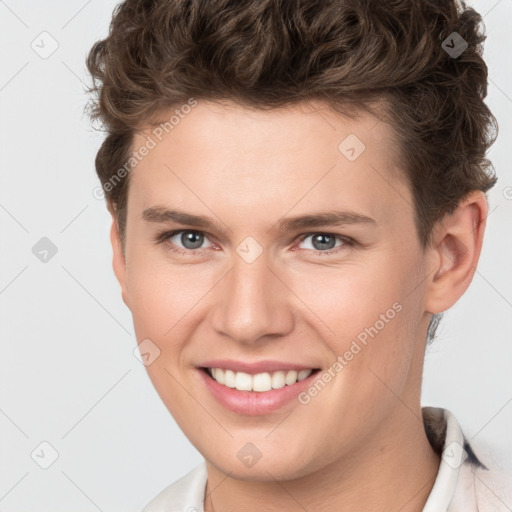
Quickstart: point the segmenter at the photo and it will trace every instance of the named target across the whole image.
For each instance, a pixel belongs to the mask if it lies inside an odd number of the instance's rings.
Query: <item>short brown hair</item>
[[[93,103],[92,116],[102,121],[108,134],[96,157],[96,170],[123,235],[126,221],[126,208],[129,174],[123,173],[123,180],[114,186],[105,186],[129,158],[134,132],[151,122],[159,112],[187,103],[191,99],[230,100],[252,108],[269,109],[318,98],[347,114],[356,107],[372,110],[376,101],[385,105],[384,112],[392,126],[401,168],[410,184],[414,200],[418,235],[423,246],[428,245],[433,225],[473,190],[487,191],[497,180],[485,154],[497,135],[497,121],[483,101],[487,94],[487,67],[482,57],[484,36],[482,18],[475,10],[453,0],[243,0],[126,0],[115,8],[108,37],[93,46],[86,60],[97,98]],[[460,55],[449,52],[450,48],[463,48],[467,45]]]

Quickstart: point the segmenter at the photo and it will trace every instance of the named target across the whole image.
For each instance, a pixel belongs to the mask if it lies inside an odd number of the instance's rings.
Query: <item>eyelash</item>
[[[323,232],[319,231],[317,232],[310,232],[299,236],[299,241],[302,242],[309,237],[318,234],[331,236],[340,240],[344,243],[336,248],[328,251],[323,251],[303,249],[315,255],[320,257],[337,253],[345,246],[356,246],[356,241],[348,237],[335,234],[336,233]],[[191,232],[203,235],[207,238],[207,234],[201,231],[181,229],[181,230],[166,231],[158,235],[155,240],[157,244],[161,244],[167,241],[175,235],[180,233]],[[169,243],[169,250],[175,253],[183,255],[188,255],[201,254],[205,248],[195,249],[180,249],[173,244]]]

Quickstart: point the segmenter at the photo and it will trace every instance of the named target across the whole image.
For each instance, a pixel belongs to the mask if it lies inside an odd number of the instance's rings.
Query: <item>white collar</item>
[[[473,512],[478,510],[475,494],[475,479],[474,474],[475,468],[486,469],[475,455],[472,449],[465,439],[457,420],[451,412],[445,409],[429,407],[422,408],[425,429],[430,442],[436,451],[442,454],[439,470],[431,492],[424,507],[422,512]],[[206,461],[202,462],[186,475],[163,490],[151,501],[145,507],[142,512],[204,512],[204,497],[207,479],[207,472]]]
[[[466,440],[454,415],[447,409],[426,407],[422,409],[425,428],[430,442],[434,448],[442,456],[435,482],[422,512],[439,512],[443,511],[456,512],[469,512],[478,510],[474,494],[469,487],[471,483],[472,468],[479,467],[486,469],[476,456]],[[454,503],[454,500],[464,505],[464,509]]]

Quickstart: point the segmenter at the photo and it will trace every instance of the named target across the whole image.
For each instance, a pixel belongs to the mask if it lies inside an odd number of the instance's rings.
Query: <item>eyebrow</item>
[[[282,232],[328,226],[337,226],[351,224],[376,224],[376,221],[372,218],[356,212],[350,211],[329,211],[311,214],[307,214],[283,219],[277,222],[277,230]],[[161,206],[154,206],[144,210],[142,214],[142,219],[148,222],[161,223],[172,221],[181,224],[191,226],[202,229],[216,229],[222,232],[222,228],[219,222],[207,216],[190,214],[176,209],[171,210]]]
[[[221,229],[219,223],[207,216],[191,214],[177,210],[171,210],[161,206],[154,206],[144,210],[142,214],[142,219],[148,222],[163,223],[171,221],[181,224],[188,225],[203,229],[214,228]]]
[[[302,215],[300,216],[286,218],[279,221],[277,229],[280,231],[290,231],[327,226],[337,226],[351,224],[362,224],[360,223],[376,224],[376,221],[370,217],[351,211],[329,211],[319,213]]]

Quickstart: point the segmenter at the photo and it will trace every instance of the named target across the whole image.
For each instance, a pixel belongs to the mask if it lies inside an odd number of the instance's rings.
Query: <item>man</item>
[[[108,37],[93,47],[87,60],[99,97],[93,114],[104,122],[109,134],[97,155],[96,166],[112,217],[113,263],[153,385],[181,428],[206,461],[155,498],[144,511],[395,510],[405,512],[486,510],[485,496],[476,491],[477,472],[486,471],[450,411],[420,406],[421,381],[425,347],[441,315],[463,295],[472,280],[481,250],[487,212],[486,191],[496,182],[484,155],[493,141],[495,120],[485,104],[488,71],[482,57],[481,17],[462,3],[405,0],[394,2],[348,1],[161,1],[127,0],[116,8]]]

